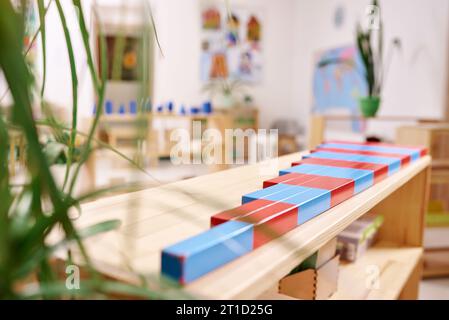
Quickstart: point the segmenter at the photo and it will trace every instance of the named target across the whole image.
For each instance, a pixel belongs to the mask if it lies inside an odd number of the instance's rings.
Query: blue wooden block
[[[419,160],[420,156],[420,151],[415,149],[404,148],[398,147],[390,147],[370,145],[345,144],[345,143],[326,143],[319,146],[321,148],[332,148],[343,149],[363,151],[370,151],[386,153],[406,154],[411,156],[411,161]]]
[[[295,205],[298,207],[298,225],[299,225],[307,221],[331,208],[331,191],[323,189],[313,188],[303,188],[308,190],[289,197],[282,200],[283,203],[287,203]],[[274,200],[273,198],[269,197],[268,200]]]
[[[302,169],[297,169],[300,171],[290,171],[294,166],[293,167],[281,170],[279,173],[280,176],[283,175],[290,173],[295,173],[310,174],[314,174],[317,172],[319,172],[324,170],[328,167],[326,166],[311,164],[301,164]]]
[[[334,152],[319,151],[314,153],[304,156],[304,158],[317,158],[332,159],[348,161],[361,162],[380,164],[387,164],[389,169],[388,170],[388,174],[390,175],[400,170],[401,164],[401,159],[397,158],[388,157],[374,156],[355,154]]]
[[[268,199],[268,197],[272,195],[276,195],[280,198],[285,198],[291,195],[304,191],[302,187],[293,185],[283,184],[278,184],[273,186],[256,191],[242,196],[242,205],[252,201],[259,199]]]
[[[246,202],[258,199],[263,199],[275,202],[280,202],[295,205],[298,209],[298,225],[305,222],[327,210],[331,207],[331,194],[330,190],[292,185],[292,188],[287,188],[280,183],[278,188],[274,188],[276,185],[255,192],[244,196]],[[272,189],[269,191],[264,191],[268,189]],[[277,189],[277,193],[273,191]]]
[[[249,252],[253,249],[253,225],[244,222],[236,221],[229,221],[210,229],[196,236],[190,238],[166,248],[162,251],[161,270],[164,275],[177,281],[182,284],[186,284],[219,267]]]
[[[373,185],[374,181],[374,175],[373,171],[369,170],[354,169],[352,168],[335,167],[318,165],[306,164],[302,164],[281,171],[281,174],[294,173],[302,173],[333,177],[338,178],[342,178],[351,179],[355,181],[355,192],[356,194],[364,190]]]

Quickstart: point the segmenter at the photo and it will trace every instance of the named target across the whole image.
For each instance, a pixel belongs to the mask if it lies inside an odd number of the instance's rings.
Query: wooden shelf
[[[363,299],[395,299],[399,298],[402,291],[408,280],[420,262],[423,251],[421,247],[400,247],[384,243],[380,243],[371,248],[358,260],[354,263],[340,263],[338,291],[330,298],[334,300]],[[369,284],[372,278],[374,279],[378,274],[378,287]]]
[[[288,167],[294,161],[300,160],[302,154],[296,153],[278,159],[270,165],[260,163],[236,168],[133,193],[106,198],[83,205],[81,218],[77,220],[77,226],[82,227],[107,219],[122,219],[122,224],[119,230],[89,239],[85,245],[97,267],[109,276],[131,282],[138,281],[137,272],[156,278],[160,271],[160,255],[161,249],[209,228],[210,215],[238,206],[242,195],[262,187],[262,182],[277,175],[279,169]],[[227,299],[254,299],[277,285],[278,281],[287,274],[298,264],[316,251],[358,218],[369,211],[384,215],[384,223],[379,232],[379,239],[395,243],[399,246],[420,247],[422,243],[422,234],[424,223],[424,212],[429,176],[430,157],[426,156],[379,183],[302,225],[283,236],[208,274],[185,287],[186,292],[200,298]],[[394,293],[385,293],[384,297],[395,297],[404,280],[400,280]],[[413,249],[410,265],[416,262],[419,249]],[[411,287],[416,290],[420,278],[415,278]],[[411,293],[410,298],[416,297],[416,293]],[[400,255],[408,252],[399,250]],[[410,273],[399,270],[402,274]]]
[[[415,186],[396,194],[397,199],[391,198],[377,209],[385,216],[384,224],[380,231],[381,238],[390,241],[398,240],[401,244],[405,242],[415,242],[418,247],[422,241],[422,233],[424,212],[417,202],[425,196],[427,171],[430,161],[430,157],[424,157],[392,176],[291,231],[282,237],[208,274],[187,286],[188,291],[201,297],[224,299],[249,299],[262,294],[277,284],[278,280],[290,272],[297,264],[311,255],[354,221],[372,209],[383,200],[391,195],[415,176],[424,171],[424,175],[415,177],[425,180],[415,181]],[[417,221],[407,221],[407,217],[413,217],[412,210],[421,216]],[[404,230],[395,230],[399,222]],[[402,202],[406,200],[409,196],[415,201]]]

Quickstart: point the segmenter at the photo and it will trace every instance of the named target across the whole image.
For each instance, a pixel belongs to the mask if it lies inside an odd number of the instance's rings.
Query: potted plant
[[[357,39],[357,47],[363,64],[365,69],[364,75],[368,88],[368,95],[359,98],[359,105],[363,116],[367,118],[376,116],[381,103],[381,96],[383,84],[388,66],[383,65],[383,25],[380,8],[377,0],[373,0],[371,6],[371,10],[376,10],[376,12],[371,12],[370,15],[377,14],[378,16],[372,18],[377,19],[376,25],[369,24],[365,31],[359,23],[357,26],[357,31],[356,35]],[[400,47],[400,40],[396,38],[392,41],[393,48]],[[391,60],[391,52],[390,50],[389,59],[389,63]]]
[[[243,87],[245,86],[245,83],[239,80],[221,79],[217,80],[213,80],[211,81],[203,87],[203,91],[208,91],[211,99],[215,108],[220,109],[228,109],[237,106],[238,102],[238,93],[244,93]]]

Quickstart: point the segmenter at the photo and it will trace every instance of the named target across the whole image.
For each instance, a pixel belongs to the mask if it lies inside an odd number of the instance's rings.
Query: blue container
[[[182,115],[186,115],[187,111],[186,112],[186,107],[183,105],[181,105],[180,110],[180,114]]]
[[[134,101],[131,101],[129,106],[130,108],[130,113],[132,114],[136,114],[137,112],[137,105],[136,101],[132,100]]]
[[[212,113],[212,105],[210,101],[207,101],[203,103],[202,108],[204,113],[208,114]]]
[[[162,112],[163,110],[163,106],[161,105],[160,104],[157,108],[157,112]]]
[[[107,100],[105,104],[105,113],[108,114],[112,114],[113,112],[113,105],[112,101],[108,100]]]
[[[118,113],[123,115],[124,114],[126,113],[125,107],[122,103],[119,108],[119,112]]]
[[[200,112],[200,108],[192,106],[190,110],[191,114],[199,114]]]
[[[174,107],[174,103],[171,101],[170,100],[167,104],[167,108],[169,113],[173,112]]]

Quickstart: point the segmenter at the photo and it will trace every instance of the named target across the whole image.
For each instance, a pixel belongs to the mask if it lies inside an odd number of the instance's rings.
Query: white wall
[[[203,85],[200,79],[200,0],[155,0],[154,4],[155,18],[164,57],[157,53],[155,84],[155,103],[172,100],[178,103],[199,104],[208,97],[200,91]],[[295,15],[293,10],[296,0],[230,0],[231,7],[243,4],[248,7],[260,8],[264,16],[262,35],[263,39],[263,79],[261,83],[247,89],[255,97],[255,102],[260,108],[261,125],[266,128],[278,117],[288,117],[293,109],[292,100],[292,83],[293,71],[291,67],[293,44],[293,26]]]
[[[45,98],[55,106],[67,109],[69,118],[72,108],[72,85],[70,67],[67,49],[64,35],[56,5],[52,3],[46,17],[46,24],[47,76]],[[94,93],[91,79],[87,64],[86,56],[78,25],[76,14],[72,4],[62,2],[64,11],[71,37],[72,45],[74,50],[77,69],[78,81],[78,109],[80,115],[91,115],[94,101]],[[90,1],[83,1],[83,8],[88,21],[90,21]],[[38,59],[38,70],[42,70],[40,41],[39,40]]]
[[[379,115],[414,116],[432,118],[442,118],[445,112],[447,92],[447,78],[449,54],[448,48],[449,38],[449,0],[380,0],[385,28],[385,43],[390,42],[392,38],[399,37],[402,41],[403,47],[402,52],[395,55],[391,65],[388,78],[384,86],[383,102]],[[293,66],[295,70],[293,104],[300,113],[299,120],[305,124],[312,105],[312,81],[314,54],[320,50],[354,43],[356,22],[363,17],[365,7],[371,0],[300,0],[296,2],[295,31],[295,51]],[[341,4],[346,10],[346,18],[341,28],[335,28],[333,21],[334,9]],[[367,132],[383,134],[385,126],[370,122]],[[389,128],[388,137],[393,135],[393,128]]]
[[[201,90],[203,85],[200,78],[200,0],[152,0],[151,3],[154,13],[156,25],[164,56],[157,51],[155,67],[155,103],[161,103],[169,100],[189,105],[202,103],[207,97]],[[243,5],[262,9],[264,17],[263,34],[264,65],[262,82],[248,88],[248,92],[255,98],[255,102],[260,108],[261,125],[266,128],[278,117],[288,117],[292,109],[292,87],[293,72],[291,65],[293,45],[292,37],[295,12],[294,13],[295,0],[233,0],[230,5]],[[69,63],[62,31],[55,6],[53,4],[47,15],[48,30],[47,43],[48,61],[46,98],[57,105],[71,107],[71,85]],[[84,63],[80,63],[78,72],[80,84],[79,94],[81,98],[79,109],[82,115],[92,114],[93,96],[88,70]],[[70,6],[65,5],[65,10],[72,32],[77,61],[82,62],[85,58],[82,43],[79,37],[74,13]],[[86,17],[90,21],[90,6],[92,0],[83,1]],[[110,1],[103,1],[96,2],[111,5]],[[120,4],[121,0],[114,0],[114,4]]]
[[[263,82],[249,89],[260,109],[262,127],[266,127],[277,118],[296,118],[302,125],[307,126],[312,103],[312,81],[314,54],[320,50],[353,43],[354,39],[354,27],[370,0],[231,0],[231,6],[243,4],[260,8],[264,11],[263,38],[264,59]],[[403,42],[403,53],[395,55],[384,90],[381,115],[402,115],[428,117],[443,117],[445,109],[447,84],[449,29],[449,0],[381,0],[385,26],[385,38],[387,42],[397,35]],[[172,100],[178,103],[199,104],[206,98],[201,92],[202,85],[199,74],[200,33],[199,0],[150,0],[154,10],[157,27],[164,55],[156,54],[155,86],[155,102]],[[60,21],[53,3],[47,18],[48,29],[47,50],[48,54],[47,87],[46,97],[49,101],[71,109],[71,87],[69,65]],[[80,111],[84,116],[92,113],[93,93],[84,55],[84,51],[75,20],[75,13],[63,2],[72,34],[78,64]],[[333,23],[334,8],[341,4],[347,9],[343,27],[336,29]],[[83,0],[86,16],[90,21],[90,5],[93,0]],[[100,3],[120,4],[123,0],[96,0]],[[374,131],[382,131],[384,128],[371,126]]]

